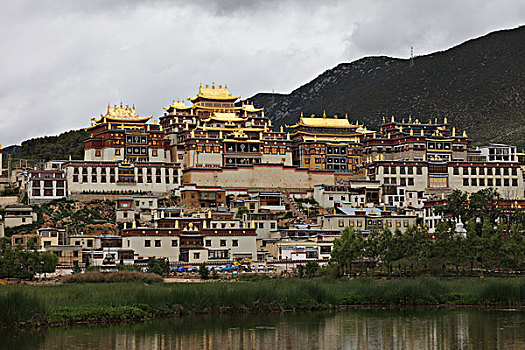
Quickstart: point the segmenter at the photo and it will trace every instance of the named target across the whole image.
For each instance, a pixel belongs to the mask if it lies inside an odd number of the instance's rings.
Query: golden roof
[[[177,100],[177,102],[176,103],[174,99],[173,102],[170,106],[166,107],[163,108],[166,110],[172,109],[179,110],[185,110],[193,108],[193,106],[186,106],[183,101]]]
[[[199,89],[198,94],[194,97],[189,100],[194,101],[199,98],[217,100],[236,100],[240,98],[240,96],[232,96],[229,92],[226,85],[223,88],[220,84],[218,88],[216,88],[214,83],[211,88],[207,85],[204,87],[200,86]]]
[[[347,118],[339,118],[335,115],[334,117],[326,117],[326,114],[324,112],[323,117],[316,117],[313,115],[310,117],[304,117],[301,115],[300,121],[296,124],[289,128],[295,128],[301,126],[312,127],[335,128],[358,128],[358,126],[350,123]]]
[[[241,109],[247,112],[259,112],[265,109],[263,108],[256,108],[252,105],[254,104],[243,104]]]
[[[212,120],[229,123],[236,122],[244,121],[247,119],[239,117],[236,113],[222,112],[215,112],[214,115],[209,117],[209,118],[203,121],[207,122],[211,120]]]
[[[105,120],[109,121],[126,122],[147,122],[153,116],[144,117],[140,116],[136,113],[134,104],[131,108],[129,105],[123,106],[121,102],[120,106],[114,105],[112,108],[109,104],[105,115],[103,114],[98,118],[93,118],[91,119],[98,123],[106,121]]]

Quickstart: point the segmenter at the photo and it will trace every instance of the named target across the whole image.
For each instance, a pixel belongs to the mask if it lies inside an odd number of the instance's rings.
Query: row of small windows
[[[43,181],[44,185],[43,187],[46,188],[53,188],[53,183],[56,183],[56,187],[62,188],[65,187],[65,181],[61,180],[63,181]],[[35,187],[41,187],[42,181],[37,180],[33,180],[32,182],[32,186]]]
[[[111,175],[115,175],[116,171],[113,167],[109,168],[91,167],[92,168],[85,167],[83,168],[75,167],[72,174],[77,175],[81,174],[84,175],[88,175],[89,173],[93,174],[91,175],[98,174],[106,175],[107,174]],[[157,174],[158,175],[162,174],[162,169],[150,168],[137,168],[139,175],[145,172],[149,176]],[[88,171],[89,168],[92,171]],[[170,170],[165,170],[165,172]]]
[[[502,186],[502,185],[506,187],[510,186],[517,187],[518,185],[518,180],[516,179],[507,179],[509,178],[502,179],[498,178],[494,179],[490,178],[486,179],[482,178],[477,179],[475,178],[468,179],[470,178],[464,178],[463,181],[463,186],[487,186],[489,187],[494,186],[498,187]]]
[[[402,186],[414,186],[414,178],[410,177],[411,178],[399,178],[399,185]],[[395,177],[385,177],[384,180],[384,184],[390,184],[397,185],[397,178]]]
[[[65,195],[65,193],[64,189],[56,189],[55,194],[53,194],[53,190],[51,189],[44,189],[42,192],[41,189],[33,189],[32,192],[32,196],[35,197],[43,197],[41,196],[48,197],[61,197]]]
[[[347,221],[343,220],[339,220],[338,225],[340,227],[345,227],[347,226],[352,227],[356,226],[357,227],[362,227],[363,225],[363,221],[361,220],[355,220],[357,221],[351,220]],[[407,220],[394,220],[396,221],[390,220],[386,220],[386,223],[387,227],[391,227],[395,223],[396,228],[397,227],[409,227],[409,221]],[[382,225],[381,220],[372,220],[370,225],[368,226],[378,226]],[[375,221],[375,223],[373,222],[372,221]]]
[[[92,183],[115,183],[115,176],[111,174],[108,178],[106,175],[101,175],[100,177],[93,175],[90,177],[86,175],[78,176],[80,175],[73,175],[73,182],[76,183],[80,182],[85,183],[91,182]],[[147,176],[145,177],[140,174],[136,177],[136,183],[163,183],[162,176]],[[172,178],[174,184],[178,183],[178,176],[174,175],[173,177],[165,176],[165,183],[170,184]],[[135,177],[132,177],[133,181],[135,181]]]
[[[162,247],[162,240],[153,240],[153,246],[156,247]],[[219,242],[219,246],[224,247],[228,246],[227,245],[227,240],[223,239],[222,238]],[[152,247],[152,240],[144,240],[144,247]],[[203,244],[207,247],[212,247],[212,240],[205,240]],[[237,247],[240,245],[239,244],[238,240],[231,240],[231,246],[233,247]],[[178,240],[171,240],[171,247],[178,247]]]
[[[397,168],[399,168],[399,174],[413,174],[415,173],[419,175],[422,175],[423,171],[421,166],[412,167],[410,166],[405,167],[403,166],[398,167],[394,166],[384,166],[383,169],[383,174],[394,174],[398,173]]]
[[[460,167],[453,167],[453,175],[460,175],[460,172],[462,172],[463,175],[511,175],[517,176],[518,172],[517,168],[500,167],[502,168],[494,167],[485,168],[483,167],[463,167],[461,171],[460,170]]]

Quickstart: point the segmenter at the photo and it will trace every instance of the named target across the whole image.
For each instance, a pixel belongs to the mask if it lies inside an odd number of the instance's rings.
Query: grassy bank
[[[226,282],[167,284],[116,283],[110,284],[70,284],[46,286],[8,286],[0,288],[0,327],[17,327],[86,322],[103,322],[144,319],[164,315],[191,313],[275,312],[286,310],[307,310],[322,309],[348,305],[469,305],[515,307],[525,305],[525,278],[503,279],[466,279],[444,280],[427,278],[382,281],[362,279],[350,280],[314,280],[280,279],[251,282]]]

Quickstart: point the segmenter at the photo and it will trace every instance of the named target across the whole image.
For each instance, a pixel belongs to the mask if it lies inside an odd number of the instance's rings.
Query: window
[[[339,224],[338,222],[339,226],[340,227],[344,227],[344,220],[339,220]]]
[[[238,240],[232,240],[232,246],[237,247],[238,247]]]
[[[95,152],[95,156],[98,157],[102,156],[101,155],[101,151],[100,150],[96,150]]]
[[[117,156],[121,154],[120,149],[116,149],[115,151],[115,155],[117,155]]]
[[[155,242],[155,247],[161,247],[161,240],[155,240],[155,241],[154,244]]]
[[[463,178],[463,186],[468,186],[469,185],[468,178]]]
[[[151,247],[151,240],[145,240],[144,242],[144,246],[147,247]]]
[[[197,253],[193,253],[193,256],[195,260],[201,259],[200,258],[200,253],[196,252]]]
[[[93,241],[91,240],[87,240],[87,247],[93,247]]]
[[[205,246],[207,247],[211,247],[212,243],[211,240],[205,240]]]
[[[502,179],[498,178],[496,180],[496,186],[501,186],[501,180]]]
[[[453,175],[459,175],[459,169],[458,167],[454,167],[453,170]]]
[[[477,180],[476,178],[472,178],[471,181],[471,186],[477,186]]]
[[[512,179],[512,186],[516,187],[517,185],[518,187],[518,180],[516,179]]]
[[[469,168],[465,167],[463,169],[463,175],[469,175],[468,169]]]
[[[220,240],[220,246],[224,247],[225,245],[226,247],[226,240]]]
[[[178,245],[178,241],[176,240],[172,240],[172,245],[171,243],[172,247],[177,247]]]
[[[152,156],[156,157],[158,154],[157,150],[152,150]]]
[[[258,225],[260,229],[263,229],[264,227],[264,223],[262,222],[261,221]]]
[[[417,172],[416,170],[416,172],[418,175],[422,175],[422,168],[423,167],[420,166],[416,167]]]
[[[408,185],[410,186],[414,186],[414,178],[408,178]]]

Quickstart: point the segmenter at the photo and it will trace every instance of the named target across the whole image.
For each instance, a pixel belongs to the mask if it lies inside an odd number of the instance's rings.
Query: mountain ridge
[[[331,69],[326,70],[314,79],[287,94],[259,93],[249,98],[256,106],[265,107],[265,112],[276,126],[293,124],[298,121],[300,113],[321,115],[325,111],[329,114],[348,115],[352,121],[358,121],[373,129],[379,127],[382,117],[393,115],[403,119],[410,115],[421,120],[448,117],[450,123],[461,130],[466,130],[475,143],[502,142],[523,145],[525,137],[525,114],[523,100],[525,85],[522,67],[525,67],[525,25],[517,28],[492,32],[442,51],[414,57],[412,67],[410,59],[395,58],[384,56],[368,56],[349,63],[341,63]]]

